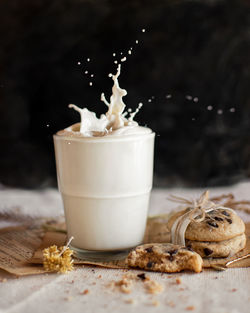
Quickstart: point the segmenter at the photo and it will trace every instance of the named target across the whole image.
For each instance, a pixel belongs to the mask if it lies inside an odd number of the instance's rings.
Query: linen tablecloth
[[[111,285],[112,281],[119,281],[125,273],[121,270],[107,269],[88,266],[83,266],[66,275],[54,274],[47,274],[23,277],[18,278],[0,270],[0,312],[15,313],[76,312],[116,312],[120,313],[127,312],[189,312],[187,311],[206,313],[250,313],[250,268],[241,268],[229,269],[223,272],[218,272],[211,270],[205,270],[199,274],[194,274],[190,272],[184,272],[176,274],[166,274],[147,272],[147,276],[161,284],[164,288],[163,292],[154,295],[147,293],[142,282],[136,282],[130,294],[121,293],[118,289],[112,290]],[[63,215],[63,209],[60,195],[56,189],[48,189],[40,191],[9,189],[1,189],[0,194],[0,211],[14,211],[18,206],[20,214],[26,214],[36,217],[52,217],[56,218]],[[175,188],[171,189],[154,189],[152,193],[149,215],[166,213],[174,209],[176,205],[168,201],[167,197],[172,194],[188,197],[199,197],[203,189],[192,189]],[[250,182],[244,182],[233,186],[222,188],[210,188],[212,197],[224,193],[233,192],[237,200],[250,199]],[[246,221],[250,221],[249,215],[242,213],[238,213]],[[5,227],[11,224],[6,221],[1,221],[0,226]],[[136,274],[144,272],[137,270],[130,271]]]

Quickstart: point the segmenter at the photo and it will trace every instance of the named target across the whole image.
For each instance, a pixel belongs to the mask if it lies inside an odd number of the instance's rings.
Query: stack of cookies
[[[186,229],[185,236],[186,246],[189,247],[196,252],[202,257],[208,257],[219,258],[232,256],[244,248],[246,244],[245,225],[241,218],[232,210],[225,208],[216,209],[206,213],[205,218],[203,221],[192,220]],[[185,213],[182,211],[173,215],[168,222],[168,227],[170,229],[178,217]]]

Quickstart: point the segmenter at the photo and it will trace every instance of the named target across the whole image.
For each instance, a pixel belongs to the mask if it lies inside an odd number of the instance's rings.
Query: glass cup
[[[70,246],[79,258],[93,260],[113,260],[122,258],[127,254],[128,250],[142,243],[145,231],[153,174],[154,140],[155,134],[149,130],[149,132],[136,135],[131,135],[100,137],[70,137],[57,134],[53,136],[55,151],[58,185],[63,201],[68,237],[74,237]]]

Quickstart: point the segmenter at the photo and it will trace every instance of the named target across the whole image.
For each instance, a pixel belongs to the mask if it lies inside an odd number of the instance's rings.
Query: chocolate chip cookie
[[[189,248],[169,243],[163,244],[155,243],[151,243],[138,246],[130,252],[127,258],[128,265],[131,267],[138,267],[143,269],[155,271],[172,273],[173,272],[179,272],[183,270],[191,270],[197,272],[201,272],[202,268],[203,261],[199,254],[193,251]]]
[[[196,252],[203,258],[209,257],[228,257],[235,254],[244,248],[246,244],[246,237],[244,233],[240,235],[230,239],[218,242],[200,241],[198,241],[186,240],[186,246],[191,248]]]
[[[199,222],[191,221],[186,230],[185,238],[189,240],[202,241],[207,241],[218,242],[227,240],[243,234],[245,230],[245,225],[241,218],[234,212],[225,208],[226,209],[216,209],[212,211],[206,213],[204,221]],[[172,216],[168,222],[168,226],[171,230],[171,228],[177,218],[182,215],[186,211],[181,211]]]

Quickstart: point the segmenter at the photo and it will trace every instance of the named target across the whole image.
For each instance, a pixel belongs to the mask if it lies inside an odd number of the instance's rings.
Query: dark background
[[[76,0],[10,0],[1,0],[0,8],[0,183],[5,186],[11,186],[32,188],[56,186],[52,134],[80,120],[78,114],[66,106],[71,102],[99,113],[105,113],[106,107],[99,99],[102,91],[110,97],[112,82],[107,73],[117,71],[112,53],[128,55],[128,61],[123,63],[120,86],[128,90],[128,96],[124,100],[128,107],[135,108],[141,101],[145,105],[136,118],[143,125],[147,125],[156,132],[155,169],[155,186],[209,186],[230,184],[248,178],[250,173],[250,2],[241,0],[164,1]],[[95,75],[93,79],[84,73],[86,69]],[[130,47],[134,47],[132,56],[126,54]],[[91,80],[94,86],[89,86]]]

